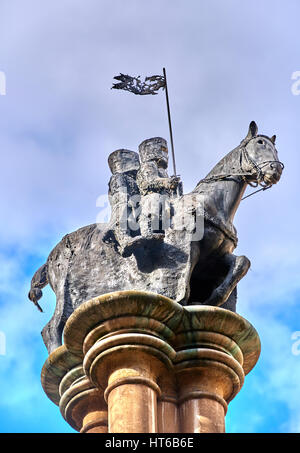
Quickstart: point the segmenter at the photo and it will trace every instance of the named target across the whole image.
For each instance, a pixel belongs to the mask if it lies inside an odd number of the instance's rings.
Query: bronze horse
[[[236,285],[249,270],[250,260],[244,256],[237,256],[232,253],[237,245],[237,234],[232,222],[247,185],[259,185],[265,189],[278,182],[282,173],[283,165],[278,159],[274,136],[270,138],[264,135],[259,136],[256,123],[251,121],[247,136],[235,149],[228,153],[196,187],[191,193],[175,197],[171,202],[172,211],[176,214],[185,209],[186,201],[201,195],[204,200],[200,209],[203,214],[203,236],[198,240],[191,240],[191,236],[184,231],[175,231],[171,227],[164,232],[164,240],[153,243],[145,241],[134,250],[131,256],[124,257],[119,253],[115,238],[109,244],[103,241],[105,231],[96,224],[89,225],[65,236],[51,252],[46,263],[33,275],[29,297],[42,312],[38,302],[42,295],[42,288],[49,283],[56,295],[57,302],[54,315],[44,328],[42,334],[44,341],[49,352],[61,345],[63,329],[66,321],[73,311],[82,303],[92,298],[108,292],[134,289],[154,292],[169,297],[183,305],[202,304],[218,306],[234,311],[236,307]],[[194,206],[196,212],[200,206]]]
[[[190,283],[191,291],[189,303],[204,303],[208,305],[220,306],[235,311],[236,299],[236,285],[247,272],[250,266],[250,260],[244,256],[237,256],[232,253],[237,245],[236,231],[233,224],[234,217],[248,184],[255,187],[259,185],[266,189],[277,183],[281,176],[284,165],[279,161],[275,145],[276,135],[270,138],[264,135],[257,135],[258,129],[255,122],[251,122],[247,136],[240,145],[225,156],[212,170],[206,177],[199,182],[193,192],[205,194],[205,206],[204,210],[205,226],[203,239],[194,245],[198,250],[199,257],[192,273]]]

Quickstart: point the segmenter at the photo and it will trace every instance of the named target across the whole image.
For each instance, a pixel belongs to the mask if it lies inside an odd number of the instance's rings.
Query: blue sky
[[[62,418],[58,409],[44,394],[40,384],[40,372],[47,355],[40,333],[54,312],[55,298],[48,286],[43,293],[43,315],[26,299],[31,277],[63,235],[96,221],[99,210],[95,203],[100,195],[106,194],[109,175],[107,159],[110,152],[121,147],[135,150],[144,139],[159,135],[169,140],[164,94],[146,97],[110,90],[113,76],[121,72],[142,76],[162,73],[162,66],[167,68],[177,167],[188,193],[222,156],[237,146],[246,135],[250,121],[256,120],[261,134],[277,136],[277,149],[285,167],[280,183],[270,190],[241,202],[235,221],[240,241],[236,253],[248,256],[253,266],[239,286],[238,312],[257,328],[262,342],[262,353],[256,368],[247,376],[243,388],[229,407],[226,423],[227,432],[300,432],[300,356],[293,353],[292,333],[300,331],[299,228],[299,125],[300,97],[292,94],[292,74],[300,69],[298,22],[300,7],[298,0],[225,0],[155,0],[148,2],[137,0],[84,0],[20,1],[0,0],[0,69],[6,76],[6,95],[0,95],[0,145],[2,160],[0,175],[1,216],[0,231],[0,330],[6,337],[6,354],[0,355],[0,432],[74,432]]]

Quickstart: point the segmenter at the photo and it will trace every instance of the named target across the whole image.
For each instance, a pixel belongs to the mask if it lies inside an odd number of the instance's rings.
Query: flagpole
[[[169,127],[171,146],[173,162],[173,166],[174,176],[177,176],[175,160],[174,146],[173,139],[172,129],[171,120],[170,109],[168,92],[167,81],[166,72],[165,68],[163,68],[163,72],[165,81],[165,88],[166,98],[168,117]]]

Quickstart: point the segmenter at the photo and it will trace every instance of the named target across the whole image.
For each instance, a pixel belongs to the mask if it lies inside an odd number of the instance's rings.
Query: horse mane
[[[205,181],[206,178],[210,178],[214,176],[233,173],[233,174],[239,172],[240,166],[239,153],[243,142],[242,140],[241,144],[232,150],[221,159],[204,178],[200,180],[193,191],[194,192],[199,192],[203,186],[207,184]]]
[[[270,137],[263,134],[258,134],[254,137],[248,138],[243,139],[237,147],[232,150],[221,159],[204,178],[200,180],[193,191],[194,192],[201,192],[203,185],[207,183],[206,179],[211,178],[215,176],[222,175],[238,174],[240,170],[240,164],[241,166],[240,157],[240,153],[241,149],[245,147],[249,141],[255,138],[259,137],[263,137],[271,141]]]

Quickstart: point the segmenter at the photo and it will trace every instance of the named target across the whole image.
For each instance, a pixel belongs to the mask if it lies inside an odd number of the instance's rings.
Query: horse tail
[[[43,288],[50,282],[48,280],[47,263],[46,263],[40,267],[35,273],[31,281],[31,286],[30,290],[28,294],[28,298],[36,305],[39,310],[39,311],[43,312],[42,308],[41,307],[38,302],[38,301],[42,296],[43,294],[41,290]]]

